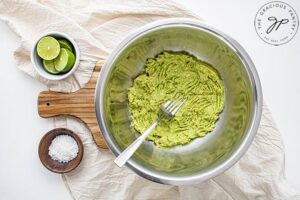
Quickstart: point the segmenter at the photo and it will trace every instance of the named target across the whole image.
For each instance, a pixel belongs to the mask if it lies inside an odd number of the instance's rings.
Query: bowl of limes
[[[38,74],[44,78],[51,80],[61,80],[66,78],[72,74],[77,68],[79,64],[80,56],[79,48],[76,43],[71,37],[64,33],[58,32],[52,32],[50,33],[46,33],[39,37],[35,43],[32,49],[31,54],[31,60]]]

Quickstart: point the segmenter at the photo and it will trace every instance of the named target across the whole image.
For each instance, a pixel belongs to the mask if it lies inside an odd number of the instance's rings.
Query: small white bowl
[[[75,41],[68,35],[64,33],[60,32],[49,32],[41,35],[36,41],[33,46],[31,50],[31,62],[32,62],[35,69],[38,73],[41,76],[46,79],[51,80],[60,80],[64,79],[68,77],[75,72],[79,65],[80,57],[80,53],[79,48]],[[40,39],[46,36],[51,36],[57,39],[63,38],[64,39],[68,40],[73,46],[74,50],[74,54],[76,58],[75,61],[74,65],[70,71],[64,74],[51,74],[46,71],[45,70],[42,63],[42,59],[38,56],[36,47]]]

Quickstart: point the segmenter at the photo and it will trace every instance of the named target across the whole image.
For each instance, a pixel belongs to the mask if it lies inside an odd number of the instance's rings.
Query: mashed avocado
[[[147,59],[144,71],[134,79],[133,84],[128,93],[129,107],[132,120],[132,125],[138,132],[143,133],[157,118],[157,113],[161,105],[168,100],[172,100],[175,96],[179,94],[188,98],[185,104],[172,120],[168,121],[161,121],[160,123],[147,139],[154,142],[157,147],[164,149],[187,144],[192,140],[199,137],[203,137],[214,129],[217,120],[224,107],[224,86],[217,72],[209,65],[199,60],[192,56],[182,52],[164,52],[153,58]]]

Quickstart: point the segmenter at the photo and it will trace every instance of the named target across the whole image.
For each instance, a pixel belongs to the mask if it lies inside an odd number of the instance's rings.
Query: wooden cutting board
[[[103,62],[98,61],[96,64],[93,72],[91,78],[84,88],[72,93],[66,93],[46,91],[41,92],[38,97],[38,112],[41,117],[46,118],[54,117],[59,115],[72,116],[76,117],[86,124],[90,131],[96,144],[101,148],[107,148],[99,128],[98,123],[96,118],[95,107],[95,90],[97,81]]]

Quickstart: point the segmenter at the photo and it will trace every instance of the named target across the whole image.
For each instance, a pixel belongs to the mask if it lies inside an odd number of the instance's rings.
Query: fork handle
[[[144,133],[140,136],[129,146],[120,154],[119,155],[114,161],[119,167],[122,167],[130,158],[140,146],[147,137],[154,129],[159,123],[160,121],[160,119],[159,119],[153,123]]]

